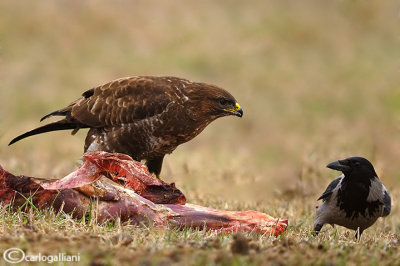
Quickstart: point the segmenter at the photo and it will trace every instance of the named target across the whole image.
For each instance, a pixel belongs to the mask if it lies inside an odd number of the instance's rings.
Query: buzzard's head
[[[243,111],[239,104],[236,100],[230,93],[223,89],[216,86],[200,83],[198,85],[189,90],[188,96],[191,112],[196,116],[202,117],[206,117],[212,120],[216,119],[216,118],[225,116],[232,115],[239,117],[243,117]]]

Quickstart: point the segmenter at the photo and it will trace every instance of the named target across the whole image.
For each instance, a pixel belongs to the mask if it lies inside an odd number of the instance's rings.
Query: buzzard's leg
[[[154,173],[159,180],[160,178],[160,174],[162,167],[163,160],[164,156],[160,156],[162,157],[157,157],[153,159],[149,160],[147,160],[146,164],[150,173]]]

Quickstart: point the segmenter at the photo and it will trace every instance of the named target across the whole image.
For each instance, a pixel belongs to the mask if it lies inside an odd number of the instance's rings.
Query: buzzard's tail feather
[[[53,116],[66,116],[68,113],[68,111],[58,110],[56,111],[55,111],[51,113],[46,115],[40,119],[40,123],[41,122],[46,119]]]
[[[8,145],[11,145],[16,142],[27,137],[43,133],[52,131],[65,130],[72,129],[76,130],[80,128],[87,128],[88,126],[80,124],[76,122],[72,122],[65,120],[61,120],[56,122],[45,125],[32,130],[18,136],[12,140],[11,141]]]

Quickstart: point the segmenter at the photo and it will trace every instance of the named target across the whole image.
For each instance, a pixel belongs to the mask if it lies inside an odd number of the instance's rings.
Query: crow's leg
[[[314,227],[313,236],[318,236],[319,233],[323,226],[323,224],[316,224]]]
[[[356,239],[360,240],[358,239],[360,239],[363,232],[363,231],[359,226],[355,232],[355,235],[354,235]]]

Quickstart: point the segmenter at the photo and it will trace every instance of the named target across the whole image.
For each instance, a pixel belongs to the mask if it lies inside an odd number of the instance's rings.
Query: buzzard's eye
[[[223,98],[221,98],[220,100],[219,98],[219,103],[223,106],[224,106],[228,105],[229,101]]]

